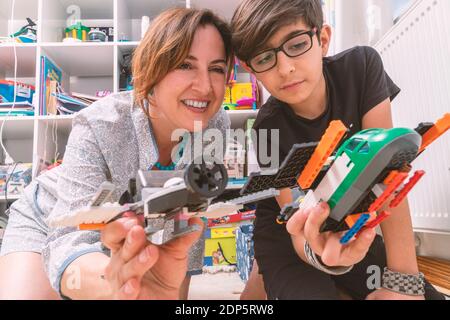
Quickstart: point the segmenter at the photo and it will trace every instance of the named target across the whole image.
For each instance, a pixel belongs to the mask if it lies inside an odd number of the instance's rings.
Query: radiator
[[[415,128],[420,122],[434,122],[445,113],[450,111],[450,0],[420,0],[415,2],[400,20],[375,46],[381,55],[388,73],[402,91],[393,103],[392,111],[395,126]],[[450,234],[450,131],[428,148],[413,164],[414,169],[423,169],[427,172],[424,177],[410,194],[409,201],[415,230],[420,231]]]

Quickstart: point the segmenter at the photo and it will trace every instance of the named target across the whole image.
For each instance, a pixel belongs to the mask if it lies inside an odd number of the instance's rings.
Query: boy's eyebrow
[[[220,63],[227,64],[226,60],[222,59],[217,59],[213,61],[209,64],[213,64]],[[199,60],[196,57],[189,55],[186,59],[197,61]]]
[[[287,41],[289,39],[293,37],[302,33],[307,32],[307,30],[303,30],[301,29],[299,30],[295,30],[286,35],[282,38],[281,43],[283,43]],[[261,51],[267,50],[269,49],[273,49],[274,47],[275,46],[270,46],[267,44],[266,44]]]

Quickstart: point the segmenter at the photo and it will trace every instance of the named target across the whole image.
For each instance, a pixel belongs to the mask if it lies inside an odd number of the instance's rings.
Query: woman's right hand
[[[112,292],[112,299],[178,299],[180,286],[185,277],[187,269],[187,258],[189,249],[199,237],[202,232],[196,232],[173,240],[161,246],[156,246],[148,241],[140,218],[131,213],[127,213],[124,217],[107,225],[102,231],[102,243],[112,251],[110,261],[105,270],[105,280],[109,282]],[[201,219],[191,219],[191,223],[201,224]]]

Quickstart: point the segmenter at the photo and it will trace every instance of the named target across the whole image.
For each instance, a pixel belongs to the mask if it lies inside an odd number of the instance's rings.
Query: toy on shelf
[[[8,196],[8,197],[20,195],[26,186],[31,182],[32,176],[32,163],[17,163],[12,165],[6,165],[0,166],[0,196],[3,197]]]
[[[244,204],[251,203],[270,198],[279,195],[279,191],[271,189],[229,200],[222,200],[221,195],[227,188],[228,177],[225,167],[220,164],[200,162],[200,165],[194,162],[183,171],[139,171],[136,179],[130,180],[129,190],[123,193],[118,202],[113,203],[109,202],[115,191],[115,187],[112,183],[106,182],[101,185],[97,193],[93,198],[89,206],[77,211],[70,215],[54,218],[49,221],[49,225],[54,227],[77,226],[83,230],[97,230],[102,228],[108,223],[120,218],[124,212],[132,211],[139,215],[144,215],[146,222],[146,232],[150,240],[164,229],[165,223],[170,220],[174,220],[174,232],[168,237],[164,237],[163,242],[200,229],[198,225],[188,226],[187,219],[193,216],[209,218],[216,218],[224,216],[242,209]]]
[[[4,42],[9,43],[7,42],[27,43],[35,43],[37,40],[37,36],[36,23],[33,22],[30,18],[26,18],[26,19],[28,23],[15,33],[10,35],[9,37],[0,37],[0,43]]]
[[[230,76],[231,81],[227,86],[224,99],[223,106],[225,110],[257,110],[257,103],[259,95],[259,89],[254,75],[250,75],[250,82],[240,83],[237,82],[237,74],[239,62],[236,58],[235,62],[234,67]]]
[[[380,129],[368,129],[358,133],[344,142],[332,158],[334,151],[346,133],[346,127],[339,121],[333,121],[320,142],[296,145],[292,149],[276,174],[265,174],[261,173],[251,174],[248,182],[241,191],[242,195],[272,188],[280,190],[300,187],[306,195],[298,198],[292,203],[283,208],[277,220],[281,224],[287,222],[294,213],[301,209],[311,208],[321,202],[327,202],[330,207],[330,216],[321,228],[321,232],[330,231],[335,232],[348,231],[340,241],[344,245],[365,228],[375,228],[391,214],[384,209],[385,205],[392,209],[399,205],[411,190],[424,175],[424,171],[416,171],[406,183],[412,169],[411,164],[424,150],[427,146],[450,129],[450,113],[446,115],[434,124],[429,123],[421,124],[414,130],[406,128]],[[389,201],[393,195],[393,200]]]
[[[63,41],[66,42],[71,42],[76,41],[74,42],[87,41],[88,39],[88,34],[90,30],[90,28],[83,25],[82,24],[81,22],[77,22],[76,24],[66,28],[65,31],[65,37]]]

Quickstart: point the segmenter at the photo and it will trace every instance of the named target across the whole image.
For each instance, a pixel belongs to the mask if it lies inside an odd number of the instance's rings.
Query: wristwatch
[[[396,292],[401,294],[415,296],[420,296],[425,294],[425,283],[424,274],[420,273],[417,275],[413,275],[396,272],[390,270],[386,267],[383,274],[382,287],[388,290]]]

